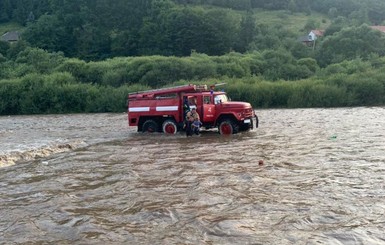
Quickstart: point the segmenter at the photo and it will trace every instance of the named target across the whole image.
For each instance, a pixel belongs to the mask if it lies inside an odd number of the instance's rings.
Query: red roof
[[[385,26],[370,26],[371,29],[372,27],[372,29],[380,31],[385,33]]]
[[[324,34],[324,30],[311,30],[311,32],[312,32],[317,36],[323,36]]]

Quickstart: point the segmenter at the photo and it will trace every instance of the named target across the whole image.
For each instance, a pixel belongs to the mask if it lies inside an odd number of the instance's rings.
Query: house
[[[2,35],[0,39],[2,41],[4,41],[12,43],[16,42],[20,40],[20,33],[17,31],[9,31],[11,32],[7,32]]]
[[[381,31],[379,32],[385,33],[385,26],[369,26],[371,29]]]
[[[311,41],[315,41],[318,37],[322,37],[323,36],[325,31],[323,30],[311,30],[309,34],[308,35],[308,40]]]
[[[319,37],[322,37],[324,34],[324,30],[311,30],[307,36],[302,36],[297,39],[300,42],[310,47],[310,46],[314,46],[314,44],[315,40]]]
[[[302,43],[308,46],[311,46],[312,42],[312,41],[309,40],[309,36],[307,35],[305,36],[300,36],[297,40],[297,41]]]

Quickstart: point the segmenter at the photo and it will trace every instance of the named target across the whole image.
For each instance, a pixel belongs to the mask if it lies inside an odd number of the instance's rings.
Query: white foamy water
[[[46,157],[56,153],[73,150],[77,148],[86,146],[90,144],[113,139],[118,139],[124,133],[128,132],[127,124],[124,120],[125,114],[72,114],[68,115],[56,115],[16,116],[0,117],[0,167],[12,165],[19,161],[33,160],[39,157]]]

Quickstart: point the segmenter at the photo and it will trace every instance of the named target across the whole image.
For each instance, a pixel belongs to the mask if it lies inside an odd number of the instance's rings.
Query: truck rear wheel
[[[220,123],[218,129],[219,127],[219,133],[225,135],[235,134],[238,133],[239,129],[239,126],[231,120],[227,119],[229,120],[225,120]]]
[[[175,122],[176,121],[171,120],[167,120],[165,121],[164,121],[162,125],[162,129],[165,134],[176,134],[177,130],[177,126]]]
[[[157,132],[159,131],[159,127],[157,123],[153,120],[146,120],[143,125],[142,127],[142,131],[143,133],[147,132],[150,133]]]

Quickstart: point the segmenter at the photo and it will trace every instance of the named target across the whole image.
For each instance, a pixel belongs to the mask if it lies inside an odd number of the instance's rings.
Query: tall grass
[[[376,58],[375,62],[356,60],[344,62],[320,69],[314,59],[304,59],[297,61],[287,54],[282,55],[274,51],[261,54],[257,52],[243,55],[234,53],[222,56],[209,56],[202,54],[194,54],[190,57],[181,58],[156,56],[116,58],[98,62],[86,62],[76,59],[68,59],[59,54],[48,54],[34,48],[21,53],[16,59],[1,61],[0,88],[0,115],[18,114],[90,112],[120,112],[126,110],[127,93],[149,89],[189,83],[200,83],[213,84],[225,82],[226,86],[218,89],[225,89],[233,100],[249,101],[254,107],[264,108],[287,107],[329,107],[385,105],[385,58]],[[277,78],[297,75],[303,79],[296,80]],[[269,81],[268,76],[275,76]]]
[[[148,87],[141,85],[134,85],[130,86],[124,85],[117,88],[109,86],[97,85],[78,83],[74,83],[74,78],[67,73],[55,73],[51,75],[42,76],[38,74],[30,74],[20,79],[16,79],[7,81],[0,81],[0,115],[29,114],[62,113],[101,112],[121,112],[126,110],[127,93],[148,89]]]

